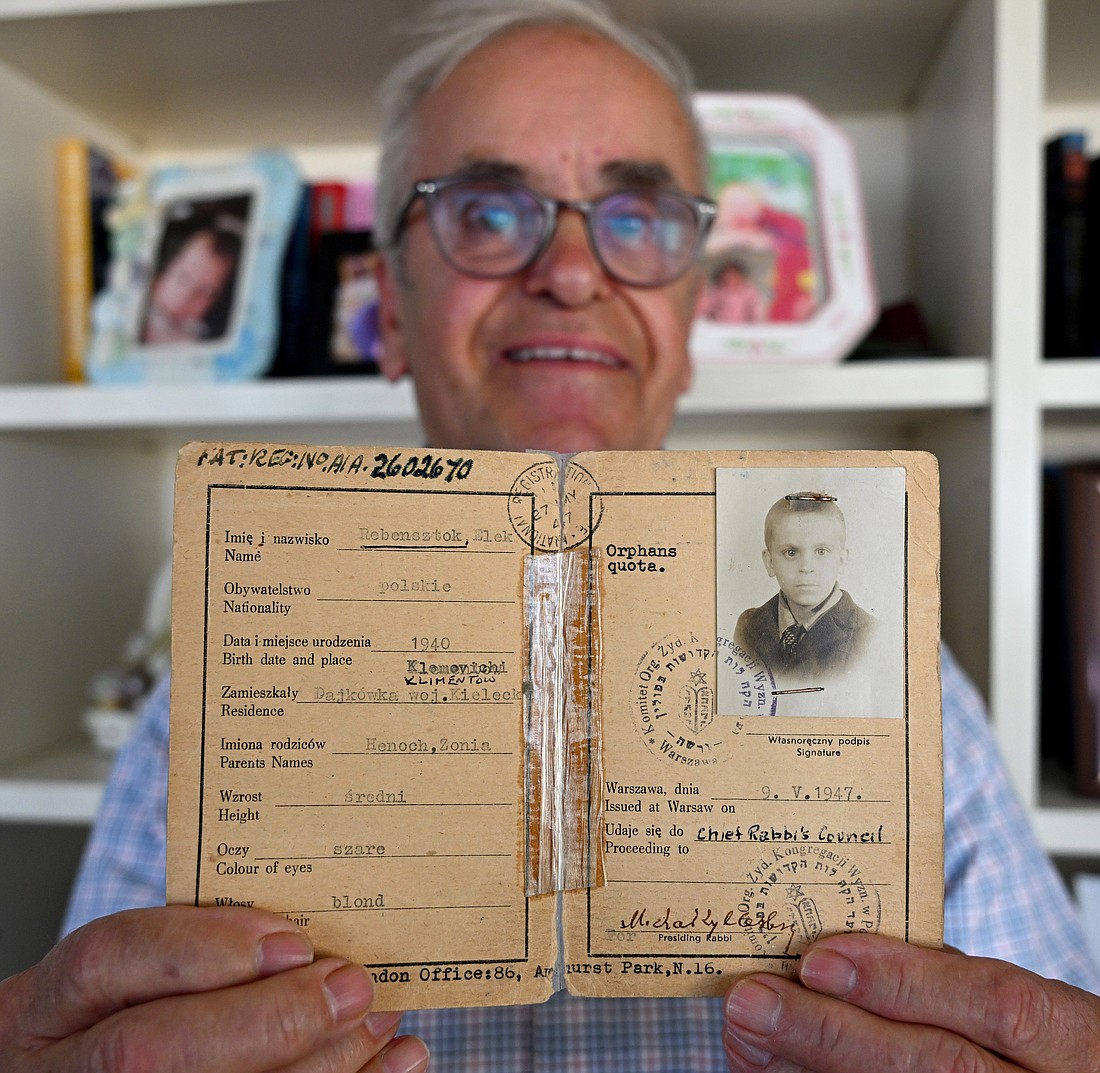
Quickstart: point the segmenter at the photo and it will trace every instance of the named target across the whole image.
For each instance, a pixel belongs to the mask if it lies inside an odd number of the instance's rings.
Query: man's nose
[[[555,230],[547,247],[526,273],[525,287],[532,295],[547,295],[563,306],[577,308],[606,296],[611,290],[611,281],[592,249],[584,219],[578,211],[571,209],[562,209],[557,218]]]

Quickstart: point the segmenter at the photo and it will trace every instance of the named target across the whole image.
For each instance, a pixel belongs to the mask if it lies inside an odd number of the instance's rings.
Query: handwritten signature
[[[702,931],[713,936],[719,928],[734,928],[754,932],[789,932],[793,934],[795,930],[795,922],[778,911],[767,912],[732,909],[724,912],[710,908],[694,907],[691,916],[674,915],[671,907],[652,911],[645,908],[635,909],[629,918],[621,921],[621,929],[629,931],[638,930],[671,931]]]

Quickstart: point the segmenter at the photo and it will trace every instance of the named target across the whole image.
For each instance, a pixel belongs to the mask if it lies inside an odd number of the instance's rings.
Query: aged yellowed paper
[[[791,974],[808,941],[830,932],[884,932],[934,946],[942,940],[942,814],[937,571],[937,476],[934,461],[924,454],[778,453],[589,455],[582,461],[601,493],[593,510],[594,543],[601,559],[600,588],[603,810],[594,838],[602,841],[604,886],[566,894],[565,970],[572,990],[591,995],[722,993],[736,973],[763,970]],[[859,662],[849,657],[838,675],[806,655],[770,666],[738,636],[737,622],[758,601],[766,610],[778,588],[763,562],[765,520],[775,503],[810,493],[834,499],[836,511],[846,510],[846,560],[828,583],[866,603],[873,633]]]
[[[262,905],[304,925],[320,951],[354,958],[371,967],[382,1007],[403,1008],[542,1001],[559,986],[591,995],[720,994],[736,974],[759,969],[791,973],[805,944],[826,931],[880,931],[935,945],[942,931],[942,823],[938,664],[937,483],[934,461],[922,454],[664,453],[546,456],[256,444],[192,444],[181,453],[177,478],[168,882],[172,902]],[[842,560],[821,601],[809,581],[784,582],[792,540]],[[770,652],[770,601],[778,600],[809,626],[781,656]],[[817,638],[856,622],[846,642],[823,647]],[[773,499],[784,505],[781,522],[765,522]],[[751,635],[743,623],[755,617],[769,626]],[[764,554],[783,537],[784,559]]]

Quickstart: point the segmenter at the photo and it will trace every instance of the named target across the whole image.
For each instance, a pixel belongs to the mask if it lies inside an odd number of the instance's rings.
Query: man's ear
[[[383,253],[377,258],[375,270],[379,294],[379,324],[382,344],[379,365],[382,374],[391,381],[397,381],[409,372],[397,292],[399,286],[396,277],[396,270],[390,262],[390,253]]]
[[[700,268],[694,267],[689,280],[690,310],[687,315],[688,335],[690,340],[690,328],[693,321],[695,312],[703,293],[705,278]],[[688,341],[685,340],[685,354],[679,382],[677,386],[679,394],[686,393],[690,389],[694,376],[694,364],[688,348]]]

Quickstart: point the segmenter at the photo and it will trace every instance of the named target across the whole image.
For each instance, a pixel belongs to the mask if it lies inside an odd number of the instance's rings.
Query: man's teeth
[[[519,362],[552,361],[561,361],[594,363],[616,368],[620,363],[609,354],[594,350],[561,346],[543,346],[519,348],[508,351],[508,359]]]

